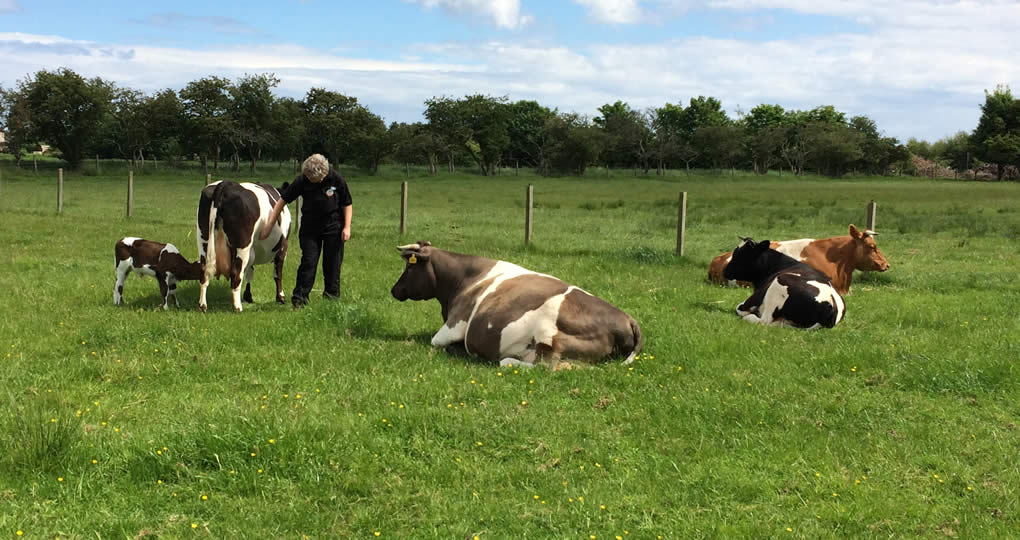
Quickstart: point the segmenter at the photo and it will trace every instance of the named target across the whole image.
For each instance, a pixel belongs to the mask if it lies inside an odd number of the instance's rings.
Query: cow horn
[[[753,240],[751,237],[747,237],[739,236],[738,234],[738,238],[743,242],[745,242]]]
[[[421,249],[421,245],[417,243],[413,243],[415,244],[410,244],[402,246],[398,246],[396,249],[399,251],[413,250],[416,251]]]
[[[877,236],[878,234],[877,232],[869,229],[867,229],[864,231],[864,235],[867,236]]]

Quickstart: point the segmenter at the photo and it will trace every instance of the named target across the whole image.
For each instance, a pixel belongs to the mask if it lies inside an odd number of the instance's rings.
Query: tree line
[[[422,122],[388,124],[353,97],[323,88],[311,88],[301,100],[273,95],[280,81],[272,74],[246,75],[234,81],[212,75],[189,83],[179,90],[168,89],[148,94],[96,78],[87,79],[66,68],[53,71],[43,70],[20,81],[16,88],[0,89],[0,128],[5,132],[7,149],[19,163],[26,152],[43,142],[57,149],[70,168],[78,168],[88,157],[120,158],[136,164],[152,158],[170,162],[197,159],[205,172],[227,164],[236,171],[245,163],[253,174],[260,161],[299,160],[315,151],[326,155],[333,164],[351,164],[374,172],[382,162],[421,164],[432,172],[469,167],[489,176],[502,167],[530,166],[542,175],[581,174],[590,166],[636,169],[646,172],[680,168],[747,169],[763,175],[778,167],[796,174],[810,172],[837,177],[847,173],[878,174],[912,171],[911,154],[937,159],[960,171],[985,163],[996,165],[999,179],[1020,164],[1020,104],[1004,86],[986,94],[981,121],[972,134],[962,133],[934,144],[912,139],[906,144],[883,134],[868,116],[849,116],[827,104],[810,110],[788,110],[779,105],[763,104],[729,118],[718,98],[701,96],[640,111],[621,101],[601,106],[594,117],[551,109],[533,101],[478,94],[461,97],[436,96],[425,101]]]

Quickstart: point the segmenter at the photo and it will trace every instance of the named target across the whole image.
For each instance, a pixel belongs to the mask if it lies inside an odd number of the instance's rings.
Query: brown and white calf
[[[504,365],[533,365],[539,361],[555,368],[568,367],[570,360],[594,361],[620,357],[628,364],[640,353],[643,341],[639,325],[631,316],[603,300],[551,276],[537,273],[508,262],[435,249],[428,241],[398,247],[405,262],[405,270],[390,292],[398,301],[438,299],[441,306],[444,323],[431,340],[433,347],[462,346],[468,353]]]
[[[141,277],[148,276],[153,277],[157,280],[163,301],[162,308],[167,310],[169,297],[173,296],[176,306],[180,305],[176,294],[178,281],[199,280],[202,275],[202,266],[197,262],[191,263],[184,258],[173,244],[166,244],[133,237],[124,237],[115,243],[115,263],[116,283],[114,289],[114,305],[120,305],[123,301],[123,286],[127,277],[132,271]]]
[[[854,270],[885,272],[890,266],[884,255],[878,248],[873,237],[878,233],[868,230],[860,231],[852,223],[849,227],[849,235],[822,239],[804,239],[775,242],[771,242],[771,249],[781,252],[822,272],[829,277],[833,285],[840,294],[849,294]],[[713,282],[723,284],[749,286],[748,282],[728,280],[723,277],[723,270],[729,262],[733,252],[727,252],[716,257],[711,261],[707,278]]]
[[[240,183],[229,181],[216,181],[202,189],[197,215],[197,238],[200,263],[204,270],[200,280],[199,307],[203,312],[207,309],[206,293],[210,279],[223,275],[230,279],[234,310],[242,311],[241,279],[245,282],[244,302],[253,302],[250,285],[254,265],[273,262],[277,303],[284,304],[282,273],[291,223],[290,211],[285,205],[276,222],[268,223],[270,212],[280,195],[276,188],[268,184]],[[272,227],[272,231],[264,241],[258,239],[263,227]]]

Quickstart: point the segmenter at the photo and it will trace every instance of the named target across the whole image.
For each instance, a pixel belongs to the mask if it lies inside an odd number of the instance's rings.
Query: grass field
[[[197,173],[148,173],[136,175],[134,217],[125,218],[126,173],[66,177],[64,215],[56,216],[56,171],[16,172],[5,163],[0,191],[0,339],[5,407],[0,408],[0,537],[50,538],[233,537],[268,538],[640,538],[1015,537],[1020,529],[1020,253],[1020,185],[882,178],[842,180],[718,175],[568,178],[447,176],[410,178],[409,233],[398,235],[401,170],[349,176],[355,215],[338,304],[321,300],[321,278],[306,310],[274,305],[270,267],[257,267],[253,289],[257,304],[236,315],[223,279],[210,286],[210,313],[197,312],[197,283],[182,285],[182,309],[162,312],[154,280],[127,279],[124,306],[112,305],[114,242],[127,235],[175,243],[188,258],[195,258],[194,213],[203,178]],[[631,367],[613,364],[575,371],[503,369],[448,356],[427,343],[442,322],[437,303],[398,303],[388,293],[404,266],[393,246],[425,238],[440,248],[501,258],[563,278],[612,302],[638,318],[646,338],[645,354]],[[808,332],[744,324],[732,310],[750,291],[709,286],[704,279],[710,258],[735,246],[739,235],[775,240],[845,234],[849,223],[864,224],[866,203],[878,202],[879,245],[892,265],[887,273],[856,276],[845,320],[833,330]],[[674,256],[678,192],[689,192],[686,257]],[[535,185],[534,242],[522,244],[526,184]],[[295,245],[284,272],[288,297],[299,257]],[[277,185],[290,177],[272,165],[259,178]]]

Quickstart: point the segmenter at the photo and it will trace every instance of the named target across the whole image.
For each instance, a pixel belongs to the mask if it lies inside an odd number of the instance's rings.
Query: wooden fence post
[[[519,176],[519,160],[516,160],[515,163],[515,176]]]
[[[58,174],[57,197],[57,209],[58,215],[62,214],[63,200],[63,172],[62,168],[58,168]]]
[[[407,216],[408,183],[406,181],[401,183],[401,195],[400,218],[399,230],[401,235],[406,234]]]
[[[528,183],[526,194],[526,212],[525,235],[525,244],[530,244],[532,236],[533,210],[533,185]]]
[[[129,170],[128,182],[127,187],[127,201],[126,212],[128,218],[132,217],[133,203],[133,170]]]
[[[96,157],[97,175],[101,174],[99,158],[99,154],[97,152]]]
[[[681,192],[679,196],[677,231],[677,245],[676,250],[678,256],[684,256],[686,219],[686,212],[687,192]]]
[[[211,174],[207,174],[206,176],[206,180],[205,182],[207,186],[212,182],[211,178]]]
[[[874,200],[871,200],[867,207],[867,224],[866,226],[868,230],[875,231],[876,204]]]
[[[36,175],[38,172],[38,156],[35,154],[33,154],[33,158],[34,172]]]

